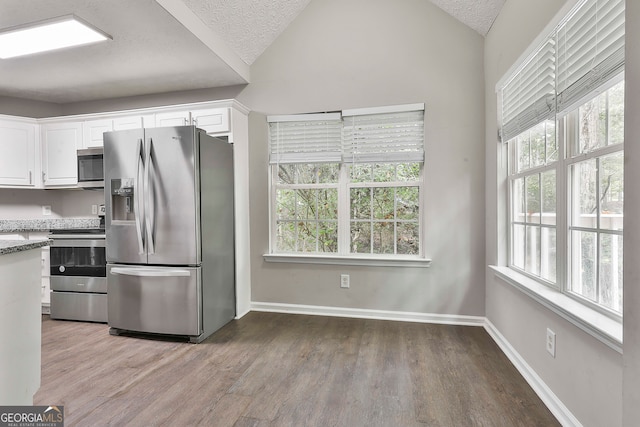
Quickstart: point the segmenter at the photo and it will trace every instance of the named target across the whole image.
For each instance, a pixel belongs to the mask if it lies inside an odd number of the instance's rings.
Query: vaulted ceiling
[[[0,61],[0,96],[5,96],[60,103],[243,84],[250,81],[249,67],[302,11],[311,0],[28,0],[1,0],[0,5],[0,30],[53,17],[75,14],[113,36],[113,40],[76,49],[69,49]],[[437,6],[483,36],[487,33],[505,0],[430,0]]]

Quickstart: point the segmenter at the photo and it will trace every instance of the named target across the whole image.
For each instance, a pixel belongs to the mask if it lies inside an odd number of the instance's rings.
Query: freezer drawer
[[[87,293],[55,292],[51,292],[50,316],[52,319],[67,320],[90,321],[107,323],[107,294]]]
[[[151,333],[192,336],[196,336],[202,333],[201,275],[200,267],[155,267],[108,264],[107,269],[108,297],[108,323],[110,327],[122,330]]]

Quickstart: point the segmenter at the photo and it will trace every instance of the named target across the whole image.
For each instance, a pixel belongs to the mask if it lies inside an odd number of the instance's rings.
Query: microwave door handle
[[[138,244],[139,254],[144,254],[144,246],[143,233],[142,216],[144,211],[143,207],[143,203],[141,203],[141,197],[143,193],[141,190],[141,186],[142,180],[140,179],[141,169],[143,169],[143,154],[142,139],[138,139],[137,146],[137,157],[136,176],[134,190],[134,196],[135,200],[134,205],[134,214]]]
[[[152,224],[151,219],[155,214],[153,192],[155,188],[153,188],[153,183],[150,182],[150,178],[152,166],[152,140],[150,137],[148,140],[146,157],[145,180],[144,186],[145,188],[146,199],[145,218],[148,247],[148,254],[155,254],[153,231],[155,225],[155,220]]]

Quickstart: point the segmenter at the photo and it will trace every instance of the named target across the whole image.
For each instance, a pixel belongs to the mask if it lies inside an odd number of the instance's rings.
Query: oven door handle
[[[191,271],[184,269],[180,269],[164,268],[160,269],[154,268],[136,268],[114,267],[109,271],[113,275],[122,275],[142,277],[186,277],[191,276]]]

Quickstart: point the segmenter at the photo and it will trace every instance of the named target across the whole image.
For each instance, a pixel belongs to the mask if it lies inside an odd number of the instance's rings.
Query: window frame
[[[377,265],[406,265],[422,267],[429,266],[431,260],[425,257],[425,249],[424,154],[420,155],[420,160],[416,160],[416,146],[408,146],[410,158],[403,159],[400,151],[387,158],[377,158],[382,154],[375,154],[373,158],[367,156],[360,158],[353,155],[353,143],[359,140],[345,139],[345,125],[343,120],[343,155],[340,161],[321,162],[315,159],[307,163],[299,160],[305,156],[295,158],[291,161],[273,161],[274,156],[273,139],[271,133],[269,138],[271,146],[271,160],[268,169],[269,203],[269,253],[263,255],[266,261],[283,262],[304,262],[338,264]],[[404,221],[397,219],[398,211],[395,200],[393,217],[390,221],[394,226],[394,234],[393,253],[351,253],[351,188],[418,188],[417,236],[419,249],[417,254],[397,254],[397,234],[396,225]],[[338,194],[337,208],[338,248],[336,252],[317,252],[283,251],[278,248],[278,191],[284,188],[300,189],[309,187],[314,189],[337,188]],[[280,184],[278,174],[280,165],[293,163],[310,164],[330,163],[339,165],[338,178],[337,183],[295,184]],[[351,182],[351,169],[354,165],[369,164],[404,164],[419,164],[419,174],[415,180],[406,181],[398,180],[397,169],[392,181]],[[408,118],[418,111],[422,114],[420,122],[424,127],[424,103],[349,110],[344,110],[341,115],[352,120],[352,116],[383,115],[392,116],[406,113]],[[289,121],[304,120],[315,115],[302,114],[291,116],[271,116],[267,118],[271,125],[282,120]],[[385,116],[378,125],[384,135],[399,131],[387,128]],[[424,130],[420,128],[420,150],[424,151]],[[369,221],[372,225],[375,221],[373,211]],[[405,151],[405,145],[400,145],[401,151]],[[403,119],[400,129],[405,129]],[[370,243],[371,251],[375,250]],[[270,132],[274,127],[270,125]]]
[[[517,152],[508,145],[518,142],[514,141],[519,135],[506,142],[507,160],[506,176],[507,188],[506,202],[507,216],[507,267],[512,270],[549,288],[555,290],[577,302],[602,314],[618,322],[622,321],[623,314],[596,301],[591,300],[572,290],[572,278],[573,260],[571,234],[572,230],[592,232],[596,233],[596,245],[600,240],[600,234],[618,235],[624,236],[623,230],[612,230],[600,228],[599,220],[594,228],[574,226],[571,222],[573,194],[572,181],[572,167],[583,162],[617,153],[624,153],[624,142],[604,146],[585,153],[574,153],[573,148],[578,146],[579,109],[584,105],[618,84],[624,81],[624,72],[613,78],[557,116],[555,120],[555,127],[558,152],[558,158],[553,164],[533,167],[522,171],[513,172],[512,166],[517,160]],[[513,182],[518,179],[537,174],[541,176],[545,171],[556,170],[556,284],[514,265],[513,215],[514,209]],[[601,263],[597,258],[596,263]]]

